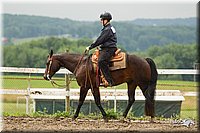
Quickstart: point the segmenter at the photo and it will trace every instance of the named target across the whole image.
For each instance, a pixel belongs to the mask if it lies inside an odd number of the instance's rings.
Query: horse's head
[[[53,51],[52,49],[48,56],[47,60],[46,67],[44,75],[44,79],[47,80],[51,80],[52,77],[60,68],[61,67],[58,60],[57,61],[55,56],[53,56]]]

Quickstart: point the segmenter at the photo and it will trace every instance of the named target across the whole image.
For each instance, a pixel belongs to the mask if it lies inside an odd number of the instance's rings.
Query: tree
[[[177,62],[175,58],[172,54],[166,53],[165,54],[158,56],[154,59],[157,65],[157,68],[162,69],[166,68],[169,69],[174,69],[178,67],[178,66]]]

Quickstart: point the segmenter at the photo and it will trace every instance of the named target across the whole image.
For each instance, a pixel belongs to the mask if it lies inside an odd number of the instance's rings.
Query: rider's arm
[[[106,29],[108,30],[103,30],[100,35],[96,40],[95,42],[91,44],[92,45],[88,48],[90,49],[94,48],[106,42],[109,37],[110,33],[110,29]]]

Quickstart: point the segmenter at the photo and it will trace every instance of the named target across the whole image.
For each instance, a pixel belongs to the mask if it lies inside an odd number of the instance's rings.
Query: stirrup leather
[[[103,84],[102,85],[106,87],[110,86],[109,85],[108,81],[107,81],[103,75],[102,73],[101,75],[101,79]]]

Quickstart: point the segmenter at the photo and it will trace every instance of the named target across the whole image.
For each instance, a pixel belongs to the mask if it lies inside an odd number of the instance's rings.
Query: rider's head
[[[109,12],[105,12],[101,14],[100,17],[103,27],[104,26],[108,24],[112,18],[112,16]]]

